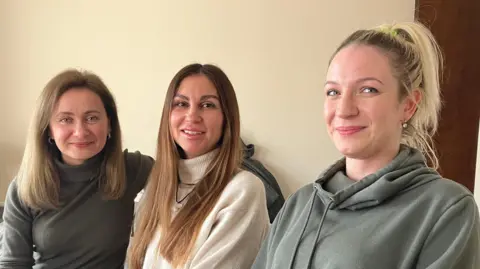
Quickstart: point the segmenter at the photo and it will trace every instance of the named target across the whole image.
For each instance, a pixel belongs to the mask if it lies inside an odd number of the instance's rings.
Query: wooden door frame
[[[445,177],[456,181],[464,185],[473,192],[474,190],[480,111],[480,0],[416,0],[415,19],[427,25],[435,36],[444,54],[444,75],[441,83],[443,102],[443,107],[441,112],[438,132],[434,139],[439,158],[440,166],[439,172]]]

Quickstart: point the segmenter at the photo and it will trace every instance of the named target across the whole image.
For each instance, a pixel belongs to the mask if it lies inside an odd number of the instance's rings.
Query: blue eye
[[[339,92],[337,90],[333,89],[329,90],[326,92],[327,97],[328,96],[335,96],[339,94]]]
[[[370,87],[364,87],[366,88],[362,88],[362,92],[367,93],[378,93],[378,90],[376,88]]]

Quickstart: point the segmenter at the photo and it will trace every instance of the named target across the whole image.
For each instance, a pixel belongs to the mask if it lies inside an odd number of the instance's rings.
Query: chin
[[[204,154],[203,151],[197,149],[187,148],[188,149],[184,149],[185,156],[190,159],[193,158],[200,156]]]
[[[91,152],[85,152],[77,153],[79,152],[69,155],[73,158],[78,160],[82,160],[84,161],[89,159],[97,155],[99,153]]]
[[[185,154],[188,158],[192,158],[200,156],[205,154],[209,152],[208,148],[205,145],[197,143],[184,143],[183,145],[181,144],[178,145],[181,147]],[[192,156],[194,157],[189,157]]]
[[[357,144],[352,144],[348,145],[344,144],[340,145],[336,144],[336,147],[339,152],[344,156],[348,158],[361,158],[362,156],[365,152],[365,147],[358,145],[359,143]]]
[[[339,149],[340,153],[344,156],[348,158],[354,158],[358,157],[359,154],[358,151],[350,149]]]

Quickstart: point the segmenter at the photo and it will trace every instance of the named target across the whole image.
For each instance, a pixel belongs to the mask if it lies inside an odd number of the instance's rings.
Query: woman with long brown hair
[[[171,82],[166,95],[158,137],[157,158],[144,195],[141,199],[138,217],[128,254],[127,264],[129,269],[176,268],[214,269],[219,268],[249,268],[253,262],[269,226],[269,220],[264,187],[260,179],[248,172],[240,170],[241,158],[239,109],[233,86],[223,71],[214,65],[191,64],[180,70]]]
[[[52,269],[73,269],[88,268],[92,269],[123,268],[133,219],[134,197],[144,186],[153,164],[153,159],[138,152],[130,153],[122,148],[121,130],[114,98],[100,77],[90,72],[71,69],[59,73],[48,82],[38,100],[29,130],[22,162],[17,176],[10,184],[7,194],[4,213],[2,249],[0,257],[0,269],[19,269],[35,268]]]

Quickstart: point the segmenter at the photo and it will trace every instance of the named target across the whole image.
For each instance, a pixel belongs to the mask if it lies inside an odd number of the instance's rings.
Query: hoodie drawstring
[[[322,216],[321,221],[316,233],[315,240],[314,238],[312,249],[308,260],[307,267],[307,268],[311,268],[311,264],[313,260],[313,258],[317,245],[317,241],[319,237],[321,229],[322,229],[326,216],[330,207],[333,203],[335,201],[331,200],[327,205],[325,210]]]
[[[293,269],[293,266],[299,246],[303,235],[305,231],[309,221],[314,206],[317,189],[315,189],[313,195],[312,193],[312,198],[306,219],[304,224],[300,235],[294,247],[294,250],[288,268]],[[316,243],[318,239],[325,220],[327,214],[330,207],[333,203],[335,201],[331,200],[327,205],[323,214],[313,242],[313,246],[310,248],[312,249],[308,260],[307,267],[308,268],[310,268],[311,263],[312,263],[317,244]]]
[[[310,217],[312,212],[315,200],[315,198],[317,191],[318,190],[314,189],[314,194],[313,192],[309,210],[303,227],[300,235],[295,245],[292,257],[291,258],[290,263],[288,268],[292,269],[293,268],[293,264],[295,260],[296,254],[301,241],[301,239],[305,231]]]

